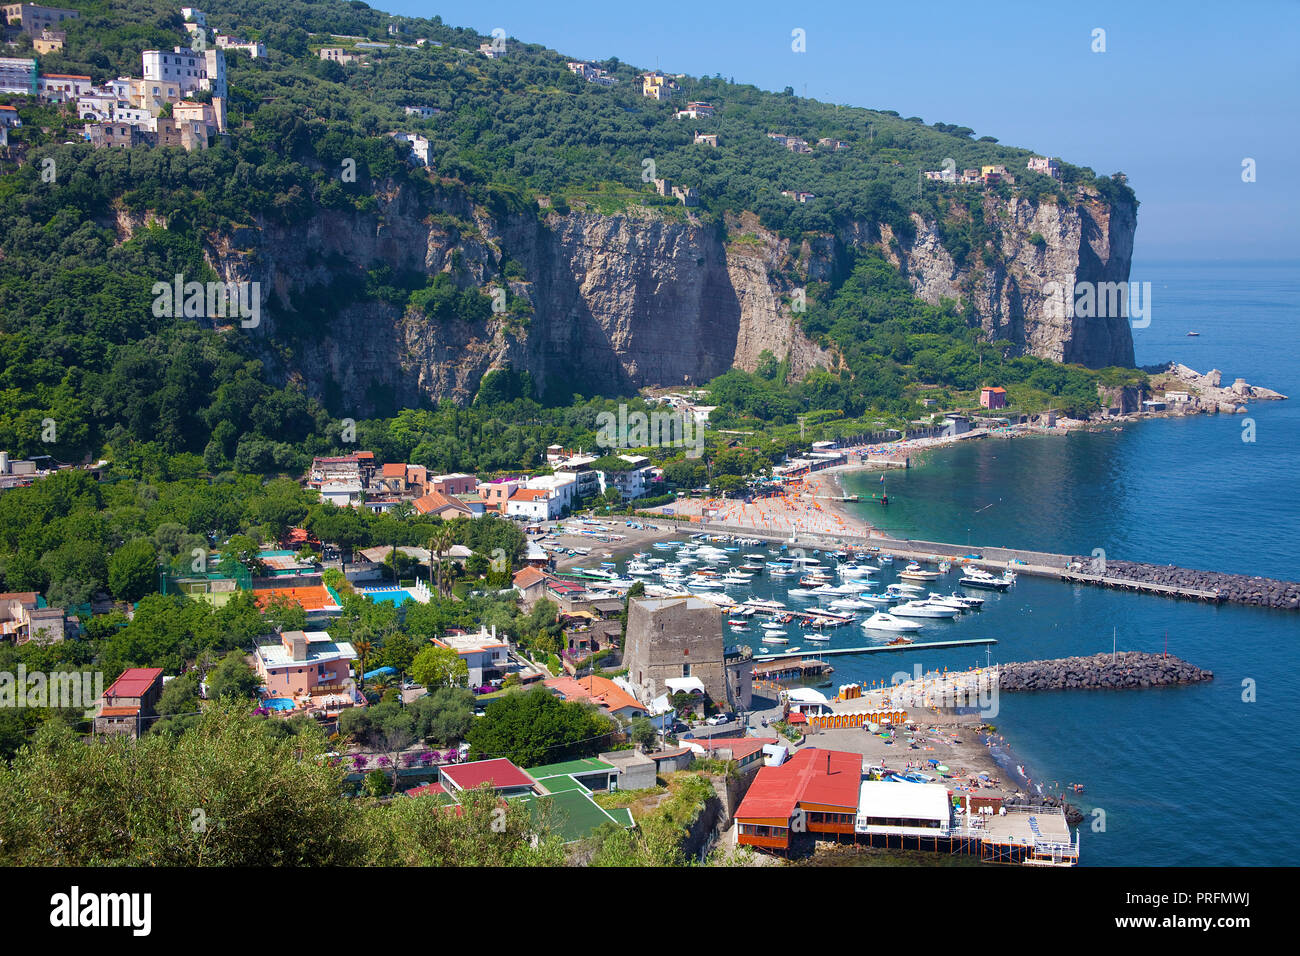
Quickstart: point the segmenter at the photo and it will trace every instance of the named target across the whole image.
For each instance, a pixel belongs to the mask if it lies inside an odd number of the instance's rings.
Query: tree
[[[425,647],[416,654],[410,666],[410,674],[416,682],[432,690],[444,686],[458,686],[468,679],[468,665],[457,652],[449,648],[430,645]]]
[[[522,767],[567,760],[593,755],[609,743],[613,728],[610,721],[586,703],[562,701],[545,688],[539,687],[527,692],[510,693],[489,703],[482,718],[476,719],[465,738],[471,746],[470,759],[505,757]]]
[[[214,700],[228,697],[240,700],[250,700],[256,697],[256,693],[260,680],[247,663],[242,652],[233,651],[228,653],[208,676],[206,682],[209,698]]]
[[[148,539],[139,538],[125,544],[111,556],[108,566],[108,583],[112,594],[120,600],[132,602],[157,589],[158,583],[157,557],[154,546]]]
[[[442,687],[412,703],[409,708],[415,722],[416,733],[422,738],[440,746],[446,746],[461,741],[474,721],[473,706],[474,696],[468,689],[456,687]]]
[[[433,565],[431,569],[431,575],[436,569],[437,583],[437,593],[443,594],[443,579],[442,554],[450,552],[455,542],[454,534],[450,526],[443,525],[431,536],[429,548],[432,554],[431,561]]]
[[[0,766],[0,865],[221,867],[353,865],[367,860],[367,840],[358,813],[339,797],[345,771],[321,759],[329,747],[320,729],[289,739],[276,739],[260,730],[267,720],[234,703],[218,703],[205,713],[199,727],[174,738],[151,734],[135,740],[120,736],[88,746],[69,730],[47,723],[9,767]]]
[[[629,734],[633,742],[646,749],[652,748],[657,740],[657,733],[655,727],[649,719],[644,717],[636,717],[631,722]]]

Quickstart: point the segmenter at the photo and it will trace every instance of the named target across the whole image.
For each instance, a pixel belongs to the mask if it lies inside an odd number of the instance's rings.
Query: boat
[[[925,600],[923,601],[912,601],[901,604],[892,609],[892,614],[907,617],[934,618],[954,618],[961,612],[959,608],[940,604]]]
[[[945,574],[951,571],[952,566],[950,561],[944,560],[939,563],[938,568],[940,572]]]
[[[1005,574],[999,577],[979,568],[971,568],[961,578],[959,582],[961,586],[1006,592],[1014,582],[1014,575],[1009,577]]]
[[[936,579],[940,576],[938,572],[923,570],[918,563],[913,562],[908,565],[898,576],[903,579],[927,581]]]
[[[894,561],[894,557],[890,554],[882,554],[879,559],[882,564],[892,564]]]
[[[886,642],[887,646],[912,644],[913,642],[910,638],[900,635]]]
[[[766,632],[763,636],[763,640],[768,643],[779,644],[788,644],[787,631],[774,631]]]
[[[925,593],[925,589],[916,585],[900,583],[896,583],[887,586],[886,590],[888,594],[904,596],[911,594],[918,594]]]
[[[805,635],[806,639],[813,642],[827,643],[831,640],[830,637],[818,635]]]
[[[1185,334],[1189,337],[1196,337],[1201,334],[1197,331],[1189,331]]]
[[[921,622],[905,620],[884,612],[877,612],[860,624],[866,630],[891,631],[895,632],[920,630],[922,626]]]
[[[938,594],[931,591],[925,601],[928,603],[952,608],[962,613],[975,609],[970,605],[949,595]]]

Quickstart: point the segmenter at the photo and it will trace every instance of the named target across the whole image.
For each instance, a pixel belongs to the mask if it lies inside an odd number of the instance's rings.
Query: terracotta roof
[[[981,390],[996,393],[1005,393],[1006,389],[1002,387],[986,387]]]
[[[31,590],[30,592],[12,592],[0,593],[0,600],[13,601],[17,601],[24,604],[35,604],[39,593]]]
[[[566,700],[588,700],[611,713],[628,707],[644,712],[648,709],[611,680],[593,675],[578,679],[563,677],[544,680],[545,686],[557,692]]]
[[[862,756],[857,754],[808,747],[798,752],[782,766],[760,768],[735,815],[737,819],[770,818],[789,819],[798,804],[828,805],[856,812],[862,775]]]
[[[525,588],[531,587],[546,580],[546,575],[535,567],[528,567],[522,569],[513,576],[513,583],[516,587]]]
[[[534,786],[536,781],[506,758],[499,758],[452,766],[444,766],[441,770],[442,774],[460,789],[471,789],[485,782],[498,789],[507,787]]]
[[[406,473],[407,467],[404,463],[387,463],[382,466],[382,475],[385,477],[405,477]]]
[[[469,513],[471,509],[462,502],[454,498],[435,491],[430,491],[422,497],[415,500],[412,505],[419,514],[428,514],[440,512],[449,508],[461,512]]]
[[[548,492],[542,489],[536,489],[518,488],[510,495],[510,500],[545,500],[549,497]]]
[[[160,679],[163,673],[162,668],[129,668],[122,673],[104,693],[104,698],[108,699],[116,697],[137,698],[146,693],[152,684]]]
[[[113,707],[103,707],[98,716],[103,717],[125,717],[138,715],[140,708],[137,706],[117,706]]]

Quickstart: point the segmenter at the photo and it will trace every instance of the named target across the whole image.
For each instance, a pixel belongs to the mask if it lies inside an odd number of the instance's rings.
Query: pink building
[[[350,664],[357,656],[351,644],[344,642],[333,642],[327,632],[306,632],[298,630],[283,632],[280,644],[258,647],[256,653],[256,667],[270,698],[292,700],[299,709],[322,709],[328,714],[363,702],[350,675]]]
[[[1006,392],[1005,388],[999,387],[985,387],[981,389],[980,400],[980,405],[987,409],[994,409],[1003,408],[1007,406]]]
[[[428,490],[449,496],[466,494],[471,495],[476,493],[479,482],[475,475],[460,473],[432,476],[428,480]]]
[[[519,479],[502,479],[494,481],[480,482],[477,486],[477,493],[484,503],[486,512],[496,512],[503,515],[507,513],[507,505],[514,491],[521,487],[522,483]]]

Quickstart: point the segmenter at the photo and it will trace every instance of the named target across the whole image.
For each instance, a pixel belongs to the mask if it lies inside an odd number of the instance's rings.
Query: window
[[[683,670],[682,677],[690,677],[690,664],[683,664]]]

